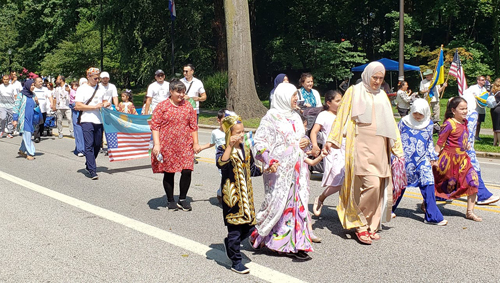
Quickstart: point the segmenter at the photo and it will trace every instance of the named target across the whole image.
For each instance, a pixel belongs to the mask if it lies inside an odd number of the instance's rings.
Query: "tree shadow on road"
[[[151,169],[151,165],[149,164],[146,165],[138,166],[134,166],[119,168],[107,170],[106,173],[111,174],[127,172],[146,169]]]

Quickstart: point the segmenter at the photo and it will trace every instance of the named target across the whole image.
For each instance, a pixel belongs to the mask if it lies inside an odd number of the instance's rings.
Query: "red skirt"
[[[478,180],[478,176],[471,163],[470,158],[465,151],[457,147],[444,147],[439,156],[438,164],[433,170],[435,181],[435,185],[436,197],[439,197],[447,199],[455,199],[477,193],[479,183]]]

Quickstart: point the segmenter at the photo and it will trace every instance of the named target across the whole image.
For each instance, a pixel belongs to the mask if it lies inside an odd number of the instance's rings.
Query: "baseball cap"
[[[103,72],[100,74],[100,78],[110,78],[109,73],[107,72]]]
[[[159,69],[155,72],[155,76],[162,74],[165,74],[163,70]]]

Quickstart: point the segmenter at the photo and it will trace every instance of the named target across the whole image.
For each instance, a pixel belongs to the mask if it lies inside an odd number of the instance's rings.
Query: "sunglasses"
[[[188,73],[190,71],[186,70],[183,70],[183,73]]]

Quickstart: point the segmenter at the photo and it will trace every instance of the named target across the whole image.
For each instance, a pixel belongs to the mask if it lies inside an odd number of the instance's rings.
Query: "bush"
[[[228,86],[228,77],[227,72],[218,72],[202,79],[207,95],[207,100],[202,103],[202,108],[215,109],[225,108],[227,100],[226,98]]]

